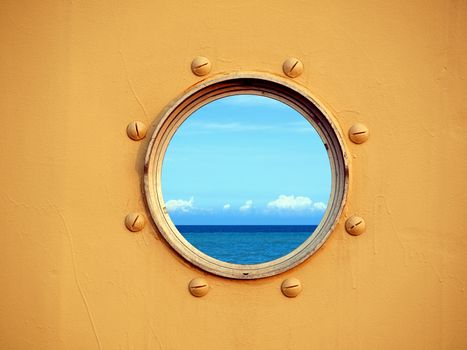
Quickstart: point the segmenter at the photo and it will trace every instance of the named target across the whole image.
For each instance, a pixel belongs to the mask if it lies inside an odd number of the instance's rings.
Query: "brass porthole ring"
[[[206,271],[220,276],[237,279],[257,279],[279,274],[301,263],[317,251],[327,239],[340,219],[348,190],[348,162],[342,136],[328,111],[307,91],[294,83],[279,77],[263,73],[232,73],[208,79],[193,87],[172,103],[164,110],[153,132],[147,151],[145,160],[144,183],[145,198],[154,224],[172,248],[188,261]],[[327,208],[321,221],[313,234],[292,252],[275,260],[251,265],[235,264],[218,260],[205,254],[189,243],[177,229],[168,215],[162,194],[161,179],[163,159],[170,141],[180,125],[195,111],[212,101],[225,97],[239,94],[252,94],[274,98],[292,107],[304,116],[313,126],[320,136],[327,150],[331,166],[332,188]]]

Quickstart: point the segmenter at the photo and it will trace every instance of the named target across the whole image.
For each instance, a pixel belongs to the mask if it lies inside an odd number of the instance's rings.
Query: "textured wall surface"
[[[467,349],[467,260],[467,164],[467,80],[467,3],[463,1],[226,1],[2,1],[0,5],[0,102],[2,126],[0,141],[0,223],[0,349]],[[257,281],[232,281],[207,274],[189,265],[174,253],[150,225],[138,234],[128,232],[122,223],[127,212],[146,209],[140,188],[143,160],[148,139],[138,143],[128,139],[124,130],[130,121],[139,119],[153,126],[162,110],[173,99],[201,79],[190,73],[190,60],[198,54],[211,58],[214,73],[248,70],[281,74],[282,61],[291,55],[301,58],[306,70],[296,81],[321,98],[333,113],[344,133],[356,120],[369,126],[372,138],[363,145],[347,144],[352,161],[351,190],[343,219],[322,249],[302,265],[282,275]],[[346,216],[357,213],[365,217],[368,231],[360,237],[349,237],[342,226]],[[195,276],[205,276],[213,288],[207,296],[195,299],[187,291],[187,283]],[[284,298],[279,285],[288,275],[300,278],[305,290],[295,299]]]

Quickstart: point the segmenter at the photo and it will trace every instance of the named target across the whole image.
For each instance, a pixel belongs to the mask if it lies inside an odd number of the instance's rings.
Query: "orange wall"
[[[0,98],[2,129],[0,140],[0,279],[0,349],[430,349],[467,349],[467,260],[467,188],[467,114],[467,3],[463,1],[232,1],[3,1],[0,5]],[[325,246],[305,263],[280,276],[254,281],[235,281],[209,275],[187,264],[168,247],[149,224],[142,233],[129,233],[122,223],[128,211],[146,211],[140,188],[143,159],[148,140],[136,142],[129,140],[124,129],[131,120],[141,120],[153,126],[163,108],[179,94],[201,79],[190,72],[190,60],[199,54],[211,58],[214,73],[248,70],[281,74],[281,64],[289,55],[301,58],[306,70],[296,81],[321,98],[331,110],[344,132],[357,120],[369,126],[372,138],[360,146],[347,141],[352,160],[351,189],[344,216]],[[346,217],[356,212],[366,218],[367,232],[358,237],[346,235],[343,224]],[[289,275],[300,279],[305,289],[295,300],[283,297],[279,284]],[[186,291],[189,280],[203,275],[213,287],[207,296],[195,299]]]

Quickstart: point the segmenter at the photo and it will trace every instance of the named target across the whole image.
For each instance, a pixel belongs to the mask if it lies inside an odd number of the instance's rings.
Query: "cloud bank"
[[[319,211],[323,212],[326,208],[326,204],[322,202],[313,202],[310,198],[305,196],[283,195],[279,195],[277,199],[274,200],[267,203],[267,210],[278,211],[300,212],[303,211]]]
[[[244,204],[240,206],[237,210],[242,213],[250,213],[255,212],[260,215],[259,208],[264,214],[271,213],[290,213],[288,214],[322,213],[326,210],[327,206],[324,202],[315,202],[310,198],[306,196],[285,195],[281,194],[275,199],[267,203],[265,207],[257,208],[253,206],[253,200],[246,200]],[[194,214],[209,213],[214,214],[216,210],[205,208],[194,207],[194,198],[193,196],[189,199],[173,199],[166,202],[167,211],[174,214]],[[230,203],[225,203],[222,207],[222,211],[233,214],[234,212]]]
[[[171,200],[170,200],[166,203],[166,207],[169,212],[184,212],[184,213],[188,212],[193,209],[194,197],[192,197],[188,200],[179,199]]]

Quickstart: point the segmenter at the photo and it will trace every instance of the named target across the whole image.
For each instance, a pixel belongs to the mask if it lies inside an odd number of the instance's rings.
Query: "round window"
[[[345,200],[348,173],[345,152],[340,138],[331,120],[320,106],[310,97],[276,78],[248,75],[236,75],[208,81],[190,91],[165,111],[153,135],[147,152],[145,168],[145,189],[147,202],[154,221],[161,233],[171,246],[187,260],[209,272],[226,277],[244,279],[267,277],[292,268],[310,256],[323,244],[338,220]]]

